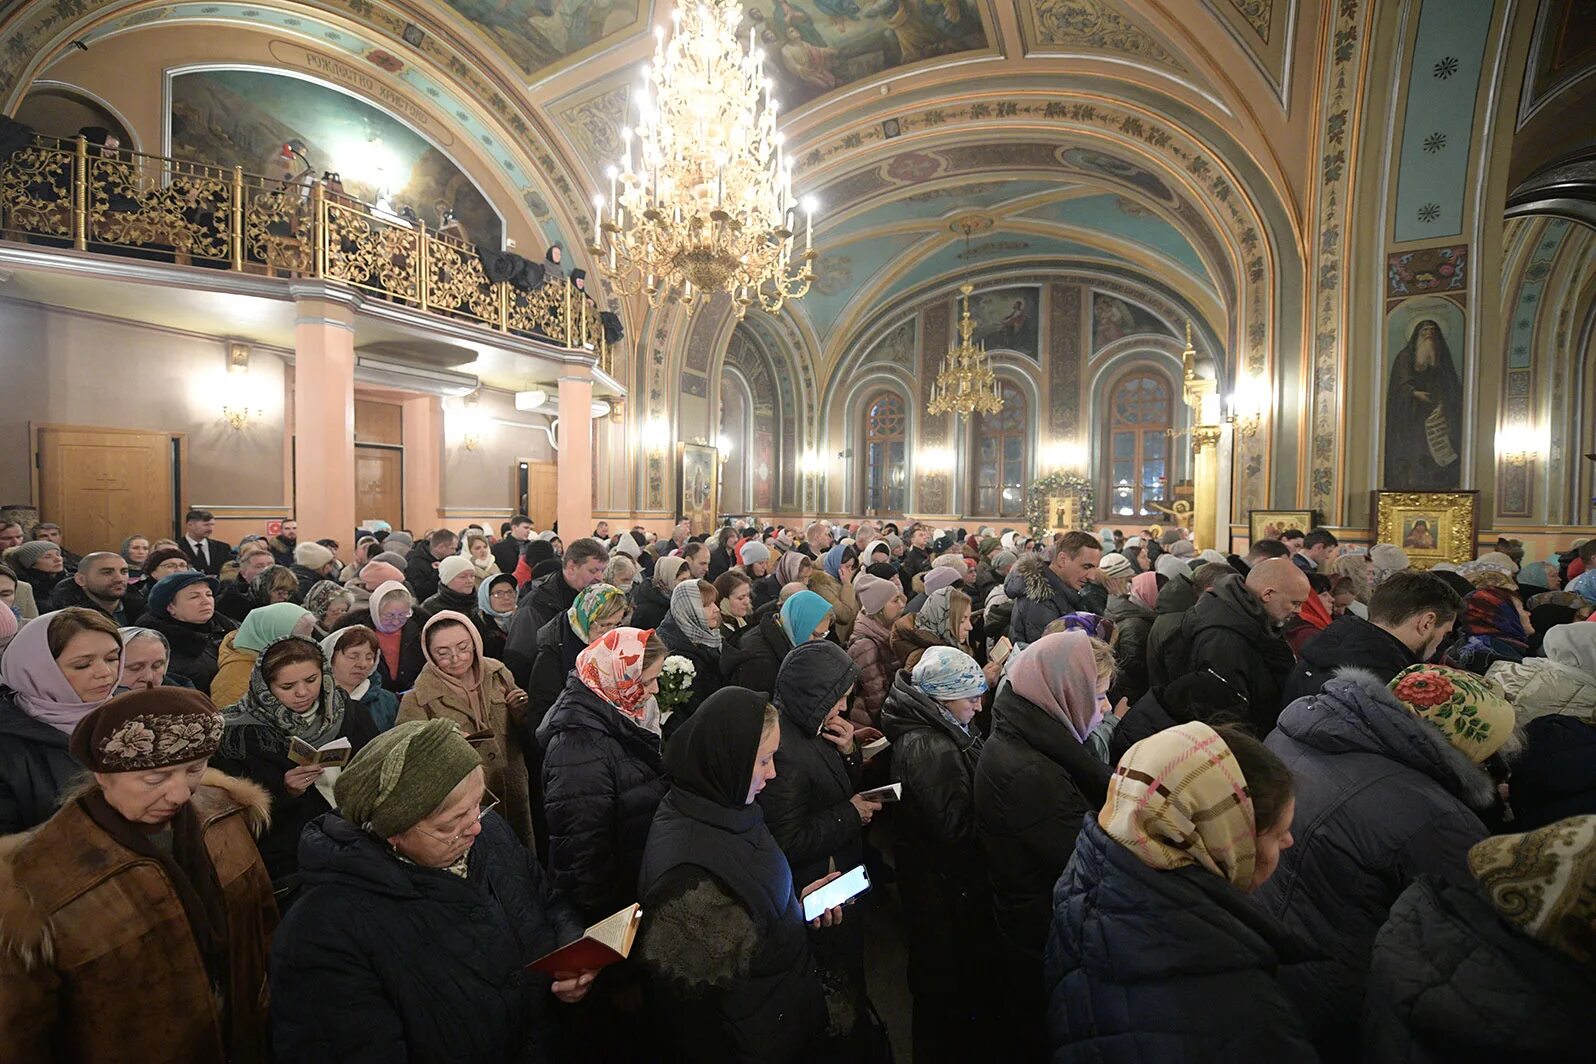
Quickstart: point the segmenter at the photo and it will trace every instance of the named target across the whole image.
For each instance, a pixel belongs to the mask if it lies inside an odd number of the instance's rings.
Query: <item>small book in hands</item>
[[[353,752],[350,740],[346,737],[340,737],[318,748],[297,737],[291,737],[287,754],[288,758],[299,766],[342,767],[351,759]]]
[[[528,965],[528,969],[550,974],[603,968],[627,959],[640,925],[641,907],[635,903],[588,928],[582,937],[539,958]]]
[[[902,793],[902,783],[893,783],[884,786],[861,792],[859,796],[867,800],[882,803],[900,802]]]
[[[865,759],[869,759],[878,755],[891,746],[890,740],[887,737],[883,736],[875,740],[864,745],[861,749],[862,754]]]

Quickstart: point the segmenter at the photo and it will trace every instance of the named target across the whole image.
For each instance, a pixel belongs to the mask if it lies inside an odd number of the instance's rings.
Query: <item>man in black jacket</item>
[[[1365,669],[1385,684],[1406,667],[1429,660],[1448,637],[1464,601],[1440,578],[1428,572],[1407,571],[1394,574],[1376,588],[1370,600],[1368,621],[1346,613],[1306,643],[1286,683],[1280,708],[1299,698],[1316,693],[1339,669],[1350,666]]]
[[[1094,580],[1101,556],[1101,545],[1095,537],[1085,532],[1073,531],[1055,539],[1049,550],[1040,556],[1027,556],[1014,565],[1005,583],[1005,592],[1013,603],[1010,636],[1016,645],[1025,645],[1039,640],[1048,624],[1067,613],[1076,612],[1101,613],[1107,606],[1107,596],[1102,585]]]
[[[1183,617],[1179,646],[1171,649],[1181,666],[1171,671],[1172,677],[1208,668],[1247,696],[1249,721],[1257,736],[1268,735],[1279,715],[1281,693],[1296,659],[1279,631],[1284,622],[1299,610],[1311,592],[1307,576],[1288,559],[1269,559],[1254,566],[1246,579],[1234,574],[1219,578],[1211,595],[1202,595]]]
[[[437,566],[445,558],[457,552],[458,540],[454,532],[447,529],[439,529],[434,531],[424,540],[413,547],[407,556],[405,573],[406,581],[416,599],[422,601],[436,593],[439,585]]]
[[[533,530],[533,524],[526,514],[517,514],[510,521],[506,535],[492,546],[492,552],[497,566],[502,573],[513,575]]]
[[[532,665],[536,656],[538,632],[556,615],[570,608],[581,590],[602,580],[604,570],[609,561],[609,551],[595,539],[585,538],[570,543],[563,556],[561,569],[528,584],[507,630],[504,660],[518,686],[525,690],[529,684]]]
[[[57,585],[48,604],[48,610],[57,611],[70,607],[88,608],[102,613],[120,627],[128,627],[143,611],[142,599],[135,601],[136,609],[129,608],[126,598],[128,594],[128,570],[126,561],[119,554],[112,552],[95,552],[83,557],[77,572],[69,578],[62,579]]]
[[[910,547],[904,555],[901,570],[901,577],[906,596],[913,597],[915,593],[912,585],[913,577],[931,568],[931,559],[928,549],[930,530],[926,525],[916,524],[910,528],[907,538]]]
[[[213,577],[218,575],[223,564],[233,558],[233,551],[230,544],[211,538],[215,522],[214,513],[198,509],[190,509],[185,515],[185,533],[177,542],[178,549],[186,555],[195,569]]]

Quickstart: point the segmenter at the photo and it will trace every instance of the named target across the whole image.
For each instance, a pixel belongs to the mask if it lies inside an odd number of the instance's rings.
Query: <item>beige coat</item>
[[[833,626],[840,644],[846,646],[851,638],[853,628],[859,607],[855,591],[851,584],[844,584],[819,568],[818,563],[809,580],[809,588],[833,606]]]
[[[271,884],[254,842],[269,821],[270,797],[259,785],[208,769],[192,801],[228,912],[228,997],[225,1014],[219,1008],[182,904],[159,864],[118,844],[73,797],[48,821],[29,832],[0,839],[0,1058],[11,1064],[45,1064],[54,1060],[76,1064],[253,1064],[266,1061],[268,942],[278,920]]]
[[[402,697],[396,723],[442,718],[454,721],[465,735],[486,729],[493,732],[493,739],[473,743],[483,761],[487,786],[501,801],[499,810],[529,850],[534,848],[528,771],[522,745],[523,722],[511,718],[507,705],[507,695],[516,687],[508,669],[494,658],[481,658],[488,708],[488,720],[477,721],[463,695],[441,677],[431,663],[422,670],[413,689]]]

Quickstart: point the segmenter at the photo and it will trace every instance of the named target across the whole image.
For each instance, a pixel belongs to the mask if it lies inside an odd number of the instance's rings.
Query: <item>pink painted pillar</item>
[[[442,507],[441,478],[443,447],[443,413],[440,399],[432,395],[405,400],[402,405],[404,457],[404,499],[403,518],[406,527],[416,536],[438,526]]]
[[[329,537],[343,544],[342,556],[347,559],[352,553],[356,516],[354,446],[354,329],[352,312],[344,305],[317,299],[305,299],[296,303],[294,399],[294,510],[305,541]]]
[[[590,535],[593,527],[593,506],[592,385],[591,376],[584,374],[561,376],[558,385],[559,431],[557,502],[557,516],[562,540],[568,544],[575,539]]]

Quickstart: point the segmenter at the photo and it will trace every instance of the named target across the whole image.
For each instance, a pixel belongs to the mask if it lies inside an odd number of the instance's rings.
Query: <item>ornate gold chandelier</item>
[[[935,415],[955,413],[965,420],[974,412],[993,414],[1001,411],[1004,406],[997,379],[992,369],[983,343],[975,343],[972,338],[976,327],[968,305],[974,286],[966,282],[960,289],[963,299],[959,324],[960,342],[946,353],[943,364],[933,383],[931,398],[927,407],[928,413]]]
[[[637,122],[622,129],[623,155],[608,171],[609,197],[595,196],[594,252],[617,292],[626,297],[642,291],[655,308],[674,295],[689,304],[701,293],[729,292],[742,315],[756,303],[774,314],[788,298],[801,298],[813,282],[813,200],[804,201],[804,251],[795,251],[799,204],[792,195],[792,164],[776,126],[778,106],[752,31],[745,52],[736,33],[744,13],[736,0],[692,0],[672,11],[673,33],[657,28],[654,62],[642,69],[642,81],[628,112]]]

